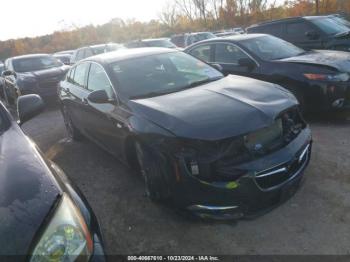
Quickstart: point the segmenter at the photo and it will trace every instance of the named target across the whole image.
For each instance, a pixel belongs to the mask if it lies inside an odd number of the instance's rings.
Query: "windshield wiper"
[[[151,92],[149,93],[140,95],[132,96],[131,95],[130,99],[141,99],[154,97],[164,95],[170,93],[168,92]]]
[[[193,82],[186,86],[184,89],[191,88],[205,84],[211,82],[219,80],[219,79],[223,78],[221,75],[220,77],[210,78],[208,78],[206,79]]]
[[[165,92],[151,92],[146,94],[138,95],[130,97],[130,99],[141,99],[154,97],[174,93],[181,91],[198,86],[202,85],[203,84],[215,81],[220,79],[224,77],[221,76],[220,77],[210,78],[209,78],[202,80],[193,82],[188,85],[184,86],[185,87],[177,88],[172,90],[168,90]]]

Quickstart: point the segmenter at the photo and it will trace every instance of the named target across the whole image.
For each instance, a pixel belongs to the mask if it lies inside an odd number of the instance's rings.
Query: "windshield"
[[[276,37],[265,35],[267,36],[263,36],[255,38],[244,40],[240,42],[243,46],[249,50],[254,54],[260,58],[260,59],[268,61],[280,59],[287,58],[300,55],[306,52],[302,48],[297,47],[292,44],[281,39]]]
[[[92,47],[95,55],[97,55],[108,52],[116,51],[120,49],[124,49],[124,46],[120,44],[108,44],[104,45],[96,46]]]
[[[333,35],[349,31],[350,29],[346,26],[345,25],[338,22],[332,18],[326,17],[324,18],[322,18],[310,19],[310,21],[323,31],[325,33],[328,35]]]
[[[133,99],[151,97],[176,92],[222,78],[223,76],[220,72],[206,64],[182,52],[173,52],[162,54],[149,56],[122,61],[111,64],[112,71],[118,82],[119,91],[129,98]]]
[[[61,62],[60,62],[55,58],[51,56],[47,55],[48,56],[39,56],[23,58],[18,58],[13,60],[13,63],[14,71],[21,73],[48,69],[50,68],[63,66]]]
[[[334,17],[331,19],[334,19],[337,23],[341,23],[339,24],[344,25],[350,28],[350,22],[347,20],[343,18],[339,17]]]
[[[150,47],[159,47],[172,48],[176,48],[176,47],[173,43],[168,40],[148,40],[150,41],[145,41],[146,45]]]

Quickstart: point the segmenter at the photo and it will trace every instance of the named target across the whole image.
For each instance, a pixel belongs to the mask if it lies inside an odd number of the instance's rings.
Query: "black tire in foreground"
[[[62,109],[62,113],[64,121],[69,138],[70,138],[75,141],[80,141],[84,138],[80,131],[75,127],[71,119],[70,113],[69,112],[66,107],[67,106],[63,106]]]
[[[144,180],[145,184],[145,191],[147,196],[153,201],[157,202],[161,202],[165,200],[169,197],[169,193],[167,184],[162,173],[162,167],[161,158],[155,153],[140,142],[135,142],[135,147],[136,155],[140,172]]]

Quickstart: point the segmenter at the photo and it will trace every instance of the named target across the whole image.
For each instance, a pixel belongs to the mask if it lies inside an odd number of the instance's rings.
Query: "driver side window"
[[[92,63],[90,69],[88,80],[88,85],[87,87],[89,91],[105,90],[109,97],[110,98],[114,98],[114,93],[111,84],[107,75],[105,71],[102,66],[98,65],[99,64]]]
[[[215,60],[214,58],[215,63],[219,63],[230,64],[238,65],[239,60],[243,58],[249,58],[241,49],[236,46],[232,44],[228,44],[221,43],[217,44],[216,43],[215,52]]]

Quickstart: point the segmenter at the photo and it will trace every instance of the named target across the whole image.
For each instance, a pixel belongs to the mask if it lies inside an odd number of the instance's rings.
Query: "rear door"
[[[9,75],[4,77],[4,83],[6,91],[6,95],[11,97],[6,97],[6,99],[14,99],[18,93],[16,94],[17,90],[16,85],[17,77],[13,75]],[[14,71],[14,69],[12,63],[12,59],[5,61],[5,70],[9,70]]]
[[[322,49],[322,42],[321,38],[322,34],[317,27],[313,25],[309,22],[305,20],[301,19],[301,20],[292,21],[285,24],[285,40],[292,43],[297,46],[304,49],[308,50],[313,49]],[[311,32],[315,32],[319,34],[319,37],[313,39],[312,37],[306,36],[308,35],[306,34]]]
[[[84,132],[84,117],[86,117],[86,112],[87,98],[88,92],[86,88],[87,82],[87,76],[90,65],[88,62],[83,62],[78,64],[72,69],[70,77],[64,84],[65,85],[61,84],[62,88],[62,92],[67,98],[65,103],[68,108],[70,115],[75,126],[80,130]]]

